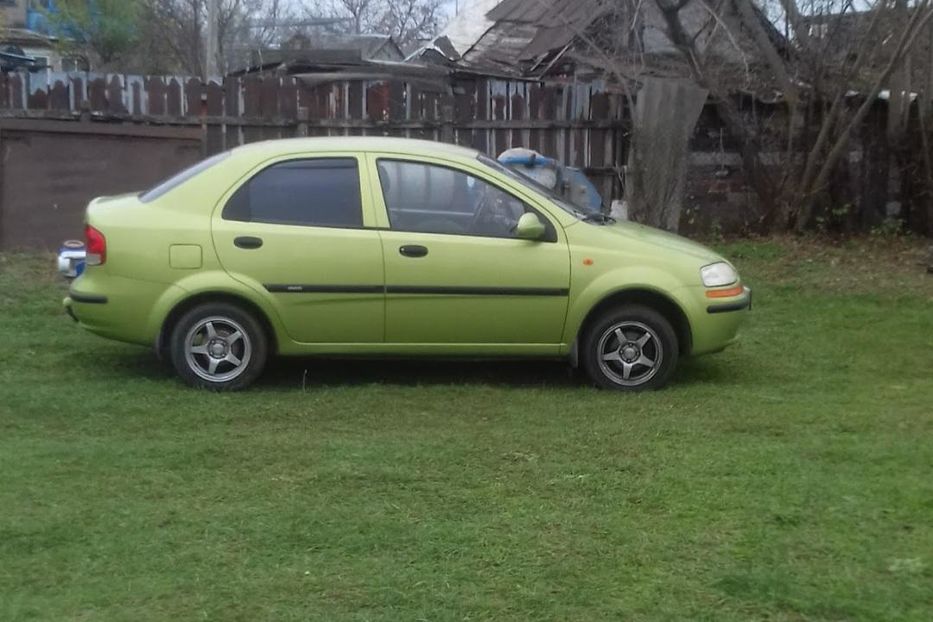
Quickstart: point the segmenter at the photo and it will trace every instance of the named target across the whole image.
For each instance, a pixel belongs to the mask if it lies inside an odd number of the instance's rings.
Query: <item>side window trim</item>
[[[513,237],[499,236],[468,232],[464,233],[444,232],[429,232],[395,228],[391,223],[390,210],[381,178],[379,165],[381,161],[411,164],[441,168],[472,177],[477,180],[488,185],[502,193],[521,203],[525,209],[533,212],[545,223],[547,236],[539,241],[543,243],[557,243],[559,239],[557,227],[549,216],[536,206],[510,189],[504,188],[496,180],[488,178],[468,168],[461,168],[454,163],[450,163],[399,154],[371,153],[369,158],[370,170],[374,173],[380,198],[380,203],[385,215],[385,222],[380,228],[386,230],[411,233],[428,233],[434,235],[446,235],[462,237],[477,237],[487,239],[523,241]],[[431,210],[408,210],[414,212],[435,213]],[[456,213],[467,214],[467,212],[438,211],[436,213]]]
[[[226,220],[273,225],[346,229],[356,229],[364,227],[364,211],[361,184],[361,170],[359,158],[322,155],[317,157],[292,157],[275,161],[250,172],[247,177],[227,199],[221,212],[221,218]],[[357,187],[356,206],[358,213],[347,214],[354,222],[343,223],[317,222],[310,220],[271,219],[267,217],[255,218],[250,207],[244,208],[249,210],[247,214],[231,215],[239,206],[234,202],[239,198],[244,201],[240,194],[248,191],[251,184],[265,173],[276,169],[280,171],[290,170],[319,170],[324,168],[333,169],[353,169],[356,173],[356,183]],[[344,167],[336,163],[340,161],[347,161]]]
[[[338,227],[323,225],[283,225],[287,226],[300,226],[306,228],[314,228],[356,230],[383,230],[382,219],[376,206],[376,197],[372,185],[368,154],[364,151],[355,152],[343,151],[333,152],[297,152],[274,156],[261,161],[252,163],[247,169],[241,172],[224,193],[219,202],[215,205],[214,218],[229,220],[222,215],[232,197],[255,176],[266,169],[281,163],[295,160],[354,159],[357,166],[362,218],[362,226]],[[274,226],[281,223],[264,223],[256,221],[256,224],[268,224]]]

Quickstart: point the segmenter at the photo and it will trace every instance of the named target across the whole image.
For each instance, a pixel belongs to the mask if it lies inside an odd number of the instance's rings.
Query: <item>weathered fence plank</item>
[[[96,125],[114,123],[201,129],[204,154],[211,154],[257,140],[304,135],[316,136],[375,135],[403,136],[456,143],[495,155],[514,146],[531,147],[584,169],[595,181],[613,184],[625,155],[624,105],[620,94],[609,92],[599,83],[550,84],[495,78],[450,78],[445,91],[400,77],[340,80],[312,83],[290,76],[241,76],[205,84],[197,78],[173,76],[142,76],[39,72],[34,74],[0,74],[0,118],[72,121],[91,119]]]

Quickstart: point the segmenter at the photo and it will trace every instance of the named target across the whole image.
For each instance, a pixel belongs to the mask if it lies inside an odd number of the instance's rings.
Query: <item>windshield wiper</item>
[[[598,212],[581,214],[581,220],[585,222],[600,224],[610,224],[615,223],[615,219],[605,214]]]

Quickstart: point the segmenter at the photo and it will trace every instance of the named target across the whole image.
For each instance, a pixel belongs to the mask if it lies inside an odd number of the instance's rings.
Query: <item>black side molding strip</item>
[[[745,300],[726,304],[708,306],[706,311],[710,314],[722,313],[743,310],[750,306],[750,300],[746,298]]]
[[[429,286],[388,286],[386,289],[387,293],[396,294],[431,294],[454,295],[499,296],[533,296],[556,297],[566,296],[570,293],[568,289],[554,288],[514,288],[492,287],[467,287],[451,286],[447,287]]]
[[[561,288],[510,288],[488,287],[404,286],[360,285],[269,284],[263,286],[271,293],[329,293],[352,294],[423,294],[446,295],[499,296],[526,296],[565,297],[569,295],[569,289]]]
[[[382,294],[385,288],[381,285],[328,285],[296,284],[292,285],[284,284],[265,284],[264,287],[271,293],[367,293]]]
[[[83,294],[72,291],[69,291],[69,297],[75,302],[89,304],[106,304],[108,301],[108,297],[101,295],[87,294]]]

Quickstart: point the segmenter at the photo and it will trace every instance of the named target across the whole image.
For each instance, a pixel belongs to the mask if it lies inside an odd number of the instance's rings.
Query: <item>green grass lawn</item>
[[[685,362],[669,389],[652,394],[620,395],[588,388],[558,363],[458,363],[279,361],[253,391],[220,395],[186,389],[144,349],[109,342],[81,332],[59,310],[65,286],[52,272],[50,257],[0,254],[0,620],[535,620],[664,619],[753,620],[932,620],[933,616],[933,280],[920,265],[922,244],[903,240],[836,243],[776,240],[723,244],[755,291],[755,307],[740,344],[721,354]]]

